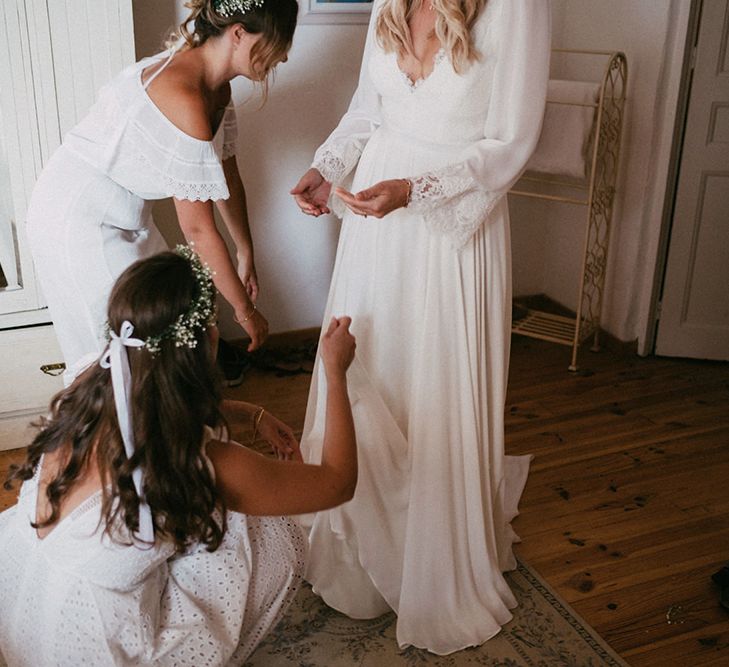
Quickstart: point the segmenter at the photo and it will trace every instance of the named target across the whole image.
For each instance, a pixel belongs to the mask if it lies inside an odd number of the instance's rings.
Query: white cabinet
[[[25,215],[30,194],[43,165],[60,143],[62,137],[90,107],[99,88],[117,72],[135,59],[131,0],[3,0],[0,5],[0,245],[0,438],[0,449],[7,448],[11,432],[15,434],[20,415],[44,406],[60,384],[40,371],[40,365],[58,362],[61,358],[51,326],[32,326],[51,322],[36,278],[24,229]]]
[[[17,448],[28,444],[32,438],[29,424],[46,412],[51,397],[63,388],[62,377],[42,372],[41,367],[48,364],[49,359],[61,359],[60,351],[51,325],[47,325],[0,331],[0,353],[2,357],[2,369],[3,380],[0,384],[0,450]]]

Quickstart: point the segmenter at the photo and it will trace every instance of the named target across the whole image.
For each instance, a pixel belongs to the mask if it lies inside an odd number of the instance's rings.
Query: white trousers
[[[35,187],[28,210],[27,231],[36,270],[67,368],[63,381],[68,385],[87,362],[102,351],[105,344],[105,327],[108,297],[116,279],[133,262],[166,249],[166,244],[151,220],[150,209],[151,204],[118,185],[62,146],[48,162]]]

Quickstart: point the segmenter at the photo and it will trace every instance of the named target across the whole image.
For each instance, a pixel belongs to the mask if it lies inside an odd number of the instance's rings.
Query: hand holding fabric
[[[300,209],[308,215],[312,215],[316,217],[323,214],[328,214],[331,212],[327,204],[331,189],[331,183],[325,179],[319,171],[315,168],[310,168],[302,177],[294,188],[290,191]]]
[[[411,187],[408,179],[391,179],[385,181],[381,181],[366,189],[354,194],[342,188],[336,188],[335,193],[353,212],[365,217],[370,216],[380,218],[397,209],[407,206]]]
[[[327,330],[320,341],[320,352],[328,378],[343,377],[354,359],[356,347],[356,340],[349,330],[352,321],[350,317],[345,316],[339,318],[333,317]]]

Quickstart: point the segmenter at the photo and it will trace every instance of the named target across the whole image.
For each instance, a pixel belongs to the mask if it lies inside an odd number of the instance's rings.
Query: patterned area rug
[[[250,658],[244,667],[343,667],[440,666],[479,665],[493,667],[628,667],[625,663],[547,585],[536,573],[520,561],[517,570],[506,575],[519,603],[512,621],[496,636],[481,646],[445,656],[437,656],[420,649],[399,650],[395,638],[395,614],[388,614],[376,619],[363,621],[353,620],[329,608],[313,593],[308,585],[302,588],[287,615]]]

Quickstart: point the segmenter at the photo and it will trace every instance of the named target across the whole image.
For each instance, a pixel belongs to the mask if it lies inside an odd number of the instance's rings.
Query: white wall
[[[658,241],[667,167],[690,0],[552,0],[554,27],[553,45],[571,48],[625,51],[627,58],[629,75],[622,153],[608,264],[602,326],[622,340],[632,340],[643,336],[647,317]],[[582,228],[581,213],[564,205],[553,207],[545,213],[547,240],[545,247],[544,292],[573,309],[576,305],[576,295],[572,284],[567,284],[563,267],[566,262],[572,270],[578,270],[582,237],[574,232]]]
[[[238,159],[248,196],[261,288],[260,307],[271,323],[272,332],[319,326],[336,246],[338,223],[332,218],[311,219],[300,214],[287,193],[309,163],[313,151],[338,121],[355,86],[365,34],[364,25],[299,25],[288,63],[280,66],[267,105],[257,110],[255,101],[244,103],[251,93],[246,81],[234,83],[234,98],[239,105],[240,141]],[[552,0],[555,46],[626,51],[630,69],[625,131],[607,279],[603,326],[622,340],[633,340],[644,329],[658,237],[663,184],[678,75],[689,0]],[[584,209],[511,197],[515,295],[541,292],[574,309],[580,268]],[[134,0],[138,57],[158,50],[168,27],[185,15],[181,0]],[[166,236],[172,241],[177,233],[171,204],[163,203],[154,212]],[[223,330],[232,335],[240,334],[228,321]]]

